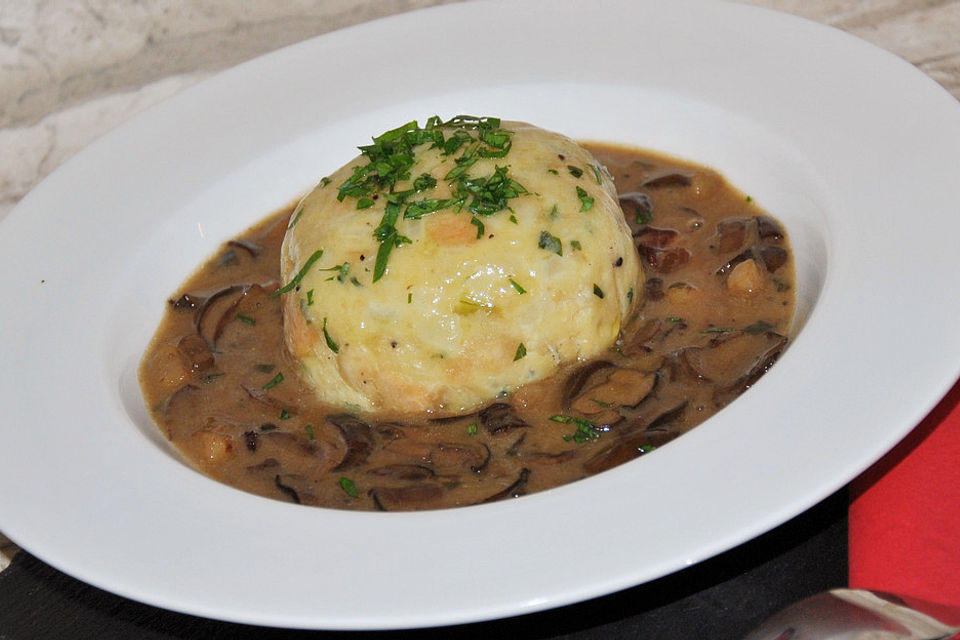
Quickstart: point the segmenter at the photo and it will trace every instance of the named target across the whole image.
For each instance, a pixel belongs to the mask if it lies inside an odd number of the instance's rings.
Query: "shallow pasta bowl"
[[[586,13],[579,2],[468,2],[389,18],[320,37],[239,66],[180,94],[120,127],[68,162],[25,198],[0,227],[0,264],[8,277],[0,324],[5,364],[1,388],[0,529],[44,561],[91,584],[157,606],[227,620],[293,627],[364,629],[440,625],[532,612],[611,592],[665,575],[736,545],[794,516],[836,490],[892,447],[936,402],[960,372],[960,265],[954,184],[960,160],[960,108],[953,98],[903,61],[832,29],[764,10],[722,3],[597,2]],[[293,199],[344,161],[375,131],[432,114],[487,114],[528,121],[582,139],[626,143],[665,152],[714,167],[787,226],[796,252],[800,303],[795,341],[775,367],[749,392],[692,432],[641,459],[571,485],[504,503],[424,513],[350,513],[303,507],[248,495],[211,481],[181,462],[152,427],[140,398],[135,369],[170,293],[218,244]],[[464,53],[464,32],[482,34],[469,58]]]

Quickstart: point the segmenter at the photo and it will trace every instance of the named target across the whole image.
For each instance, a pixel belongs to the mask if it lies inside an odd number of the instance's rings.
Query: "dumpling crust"
[[[512,140],[504,158],[479,157],[457,181],[449,178],[469,144],[450,154],[428,143],[418,145],[407,178],[394,183],[392,193],[408,192],[416,186],[436,184],[406,197],[406,202],[450,202],[464,197],[464,182],[504,175],[519,189],[498,212],[471,212],[471,199],[412,218],[400,216],[394,224],[389,255],[377,268],[378,252],[383,253],[384,217],[390,198],[387,191],[344,196],[357,167],[365,167],[370,160],[362,155],[322,181],[296,208],[283,244],[281,269],[285,283],[299,278],[296,287],[283,295],[286,343],[322,400],[357,411],[431,412],[443,415],[472,410],[523,385],[550,375],[563,363],[592,358],[610,346],[643,293],[642,271],[610,177],[587,151],[564,136],[520,122],[496,123]],[[437,126],[449,140],[461,127],[448,123]]]

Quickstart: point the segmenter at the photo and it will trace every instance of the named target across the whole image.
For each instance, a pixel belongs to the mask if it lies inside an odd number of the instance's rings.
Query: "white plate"
[[[960,154],[960,108],[952,97],[900,59],[831,29],[764,10],[725,3],[591,2],[464,3],[399,16],[326,35],[252,61],[182,93],[100,139],[37,187],[0,226],[0,261],[3,271],[0,475],[0,529],[44,561],[91,584],[162,607],[227,620],[294,627],[395,628],[472,621],[545,609],[635,585],[707,558],[783,522],[836,490],[895,444],[938,401],[960,370],[960,224],[955,193]],[[251,496],[210,481],[180,462],[157,435],[142,407],[135,375],[138,359],[176,285],[223,240],[295,197],[355,153],[352,148],[392,125],[436,114],[472,113],[528,120],[578,137],[638,144],[713,165],[788,225],[799,263],[802,328],[792,347],[754,389],[701,427],[651,455],[582,482],[509,502],[445,511],[408,514],[349,513],[308,508]]]

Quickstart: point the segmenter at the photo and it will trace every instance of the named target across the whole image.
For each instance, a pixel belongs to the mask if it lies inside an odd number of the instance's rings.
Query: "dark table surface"
[[[292,631],[227,623],[162,610],[116,596],[71,578],[22,551],[0,575],[0,640],[59,638],[212,639],[346,639],[355,640],[413,638],[439,639],[498,638],[566,639],[723,640],[740,638],[767,616],[794,601],[823,590],[847,585],[847,492],[841,491],[794,519],[772,531],[716,557],[661,579],[601,598],[540,613],[501,620],[445,628],[387,632]]]

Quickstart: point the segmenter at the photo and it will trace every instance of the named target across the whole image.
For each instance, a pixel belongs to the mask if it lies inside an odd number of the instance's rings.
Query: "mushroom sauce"
[[[472,414],[450,418],[377,414],[352,414],[322,404],[298,375],[298,364],[285,348],[279,289],[279,250],[292,206],[226,243],[173,297],[141,365],[140,378],[146,402],[158,427],[192,465],[219,481],[256,494],[297,503],[334,508],[392,511],[443,508],[512,498],[575,481],[650,453],[708,418],[747,389],[772,365],[787,345],[795,298],[793,260],[783,227],[712,170],[672,158],[633,149],[593,144],[587,146],[616,179],[622,206],[647,275],[643,303],[603,358],[566,368],[547,380],[530,384]]]

